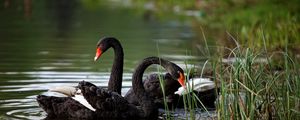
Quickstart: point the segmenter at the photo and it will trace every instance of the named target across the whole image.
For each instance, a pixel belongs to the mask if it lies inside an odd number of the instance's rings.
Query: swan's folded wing
[[[97,87],[91,83],[83,81],[81,82],[80,82],[78,87],[80,88],[84,97],[96,110],[100,110],[105,111],[103,110],[110,111],[121,111],[127,109],[128,105],[128,103],[126,99],[117,93],[115,92],[111,92],[105,89],[98,87]]]
[[[94,84],[87,82],[83,81],[78,84],[78,88],[81,90],[82,94],[87,101],[93,108],[98,109],[102,109],[102,102],[103,104],[107,96],[108,98],[109,96],[110,95],[105,93],[107,92],[105,92],[100,96],[97,94],[97,89],[98,90],[102,90],[100,89],[96,86]],[[103,93],[100,91],[98,91],[99,93]]]
[[[116,92],[111,92],[105,89],[98,87],[96,87],[90,83],[86,82],[82,81],[84,82],[79,82],[81,83],[77,86],[81,89],[83,95],[88,102],[96,109],[95,114],[97,114],[97,117],[100,118],[128,118],[135,116],[140,116],[138,115],[137,115],[140,111],[137,107],[131,104],[129,104],[127,100]]]

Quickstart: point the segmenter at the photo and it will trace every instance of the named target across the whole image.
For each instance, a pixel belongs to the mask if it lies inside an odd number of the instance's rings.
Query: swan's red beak
[[[101,55],[102,54],[102,50],[98,47],[96,50],[96,54],[94,60],[95,61],[97,61]]]
[[[184,74],[180,72],[179,75],[180,73],[180,77],[178,79],[179,84],[180,83],[182,87],[186,88],[185,82],[185,78]]]

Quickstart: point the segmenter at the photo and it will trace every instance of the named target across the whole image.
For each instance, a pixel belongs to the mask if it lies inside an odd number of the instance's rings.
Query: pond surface
[[[141,59],[150,56],[160,56],[176,63],[184,68],[190,65],[202,66],[205,59],[200,56],[196,56],[199,52],[197,48],[198,43],[193,31],[189,20],[180,21],[175,19],[169,19],[162,21],[156,19],[155,16],[129,6],[125,3],[104,2],[76,1],[57,0],[37,1],[23,0],[25,1],[1,1],[0,6],[0,67],[0,119],[42,119],[47,115],[38,105],[35,99],[38,94],[52,95],[47,90],[52,87],[65,85],[70,86],[76,86],[79,81],[85,80],[97,84],[95,85],[106,87],[109,78],[113,55],[113,50],[109,50],[102,56],[98,62],[93,62],[96,44],[101,37],[108,36],[114,36],[120,40],[124,49],[125,55],[122,93],[125,94],[131,85],[131,76],[135,66]],[[151,72],[150,68],[147,72]],[[156,72],[156,69],[151,70]]]

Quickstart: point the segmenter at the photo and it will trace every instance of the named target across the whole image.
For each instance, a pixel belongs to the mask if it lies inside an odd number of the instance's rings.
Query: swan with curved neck
[[[208,78],[204,78],[194,77],[190,78],[186,84],[187,85],[186,87],[183,83],[181,86],[176,85],[180,83],[174,83],[175,80],[171,77],[169,73],[167,73],[163,76],[163,80],[165,80],[166,81],[164,86],[165,88],[165,96],[166,102],[169,107],[181,108],[184,107],[183,95],[187,94],[196,95],[200,100],[203,104],[198,105],[201,106],[203,105],[210,108],[214,108],[215,107],[214,102],[216,99],[217,95],[217,91],[215,83]],[[147,92],[150,96],[155,98],[155,102],[160,108],[164,108],[166,104],[165,105],[164,99],[162,96],[162,90],[161,88],[159,79],[157,74],[151,74],[149,78],[149,75],[144,81],[145,92]],[[140,105],[138,102],[138,95],[137,97],[131,88],[124,97],[128,100],[128,102],[136,105]]]
[[[173,79],[183,84],[185,80],[183,70],[173,63],[166,60],[155,57],[146,58],[138,65],[133,74],[132,81],[132,86],[134,93],[138,96],[138,100],[140,104],[140,108],[132,104],[128,103],[126,99],[119,94],[110,91],[102,88],[97,87],[91,83],[83,81],[79,83],[78,87],[82,90],[82,93],[85,99],[96,109],[95,113],[98,119],[99,118],[153,118],[157,118],[158,113],[158,109],[155,104],[153,100],[145,90],[142,79],[145,69],[149,67],[150,65],[155,64],[160,65],[167,70]]]
[[[153,64],[161,65],[164,69],[165,68],[172,77],[173,79],[178,81],[182,86],[185,86],[185,79],[183,70],[180,67],[173,63],[169,61],[156,57],[148,57],[142,61],[136,69],[133,75],[132,86],[135,95],[136,95],[140,105],[145,107],[142,108],[145,114],[145,115],[149,115],[153,114],[154,111],[157,112],[153,109],[158,109],[155,107],[153,107],[154,103],[153,98],[151,99],[149,99],[149,97],[146,91],[145,90],[142,79],[143,75],[144,72],[146,68]]]
[[[65,110],[75,112],[86,111],[82,113],[85,113],[90,112],[95,110],[83,97],[80,92],[78,95],[78,90],[74,87],[60,86],[62,87],[56,87],[49,90],[49,91],[58,92],[66,95],[70,97],[57,97],[40,95],[36,97],[39,104],[49,115],[50,116],[60,116],[65,111],[60,111],[60,107]],[[108,86],[108,90],[116,92],[120,94],[121,92],[122,83],[123,65],[124,54],[123,49],[120,43],[116,38],[110,37],[105,37],[101,39],[100,39],[98,43],[97,42],[95,61],[106,51],[110,48],[112,47],[114,49],[115,55],[114,61],[112,66],[112,70],[109,81]],[[79,118],[86,118],[90,117],[92,113],[88,114],[86,114],[87,116],[81,115],[83,116]],[[74,107],[79,109],[71,109],[74,108]],[[69,114],[66,116],[71,115],[73,114]],[[74,106],[70,108],[69,109],[70,106]]]
[[[186,86],[183,84],[185,84],[183,80],[177,82],[175,81],[177,80],[172,78],[170,73],[166,73],[166,74],[160,76],[159,74],[151,74],[147,76],[143,82],[143,85],[145,89],[145,93],[146,91],[150,96],[151,97],[155,99],[154,101],[158,107],[163,108],[165,107],[164,99],[164,95],[168,98],[168,96],[173,95],[176,90],[181,86]],[[128,100],[129,103],[137,105],[140,105],[138,101],[138,96],[132,91],[134,91],[131,87],[124,97]],[[171,66],[176,66],[180,72],[182,74],[179,74],[182,80],[184,77],[183,72],[183,71],[180,67],[172,63]],[[163,90],[161,87],[161,83],[159,82],[164,82],[163,86],[164,90],[164,94],[163,94]],[[159,62],[165,61],[166,60],[161,59],[163,60]],[[160,81],[161,78],[164,81]],[[151,60],[154,61],[156,60]],[[172,103],[167,103],[170,104]]]
[[[123,49],[120,43],[116,38],[112,37],[103,37],[97,44],[96,50],[96,54],[94,60],[95,61],[97,61],[103,53],[107,51],[108,49],[112,47],[114,50],[114,61],[111,70],[110,78],[108,84],[108,90],[116,92],[119,94],[121,94],[122,82],[123,69],[124,59],[124,54]]]

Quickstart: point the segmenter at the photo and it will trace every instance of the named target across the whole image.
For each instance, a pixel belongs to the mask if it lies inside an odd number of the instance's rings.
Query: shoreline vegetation
[[[299,70],[300,66],[299,62],[300,54],[300,33],[299,12],[300,10],[299,1],[269,0],[264,1],[252,0],[245,0],[237,1],[233,0],[215,1],[200,0],[184,1],[156,1],[134,0],[134,4],[137,8],[142,7],[146,18],[149,19],[154,16],[159,19],[164,19],[164,14],[171,12],[179,19],[184,19],[187,17],[192,17],[192,27],[196,32],[196,36],[206,47],[199,47],[199,51],[207,56],[207,67],[196,71],[209,73],[209,75],[203,75],[213,78],[217,85],[220,89],[218,98],[216,102],[216,115],[211,119],[296,119],[300,117],[300,80]],[[191,96],[187,96],[187,101],[186,110],[190,112],[190,118],[195,119],[194,113],[195,111],[192,100],[198,100]],[[207,45],[213,38],[216,42],[214,47]]]
[[[145,21],[153,22],[153,18],[162,21],[171,21],[169,20],[183,21],[188,20],[191,24],[194,39],[193,42],[197,49],[196,55],[200,54],[205,57],[205,63],[197,66],[202,66],[202,68],[189,68],[190,63],[186,60],[186,72],[187,78],[191,75],[207,77],[213,80],[218,88],[218,97],[216,101],[211,101],[216,104],[215,113],[206,119],[275,119],[292,120],[300,118],[300,33],[300,0],[231,0],[151,0],[113,0],[109,1],[97,0],[79,0],[83,6],[91,10],[111,2],[121,2],[113,4],[110,8],[121,7],[138,10],[129,11],[141,15]],[[57,23],[60,29],[67,32],[58,31],[56,27],[51,27],[53,23],[48,23],[48,17],[44,17],[44,12],[32,12],[34,14],[44,18],[37,23],[29,23],[31,13],[31,2],[24,5],[24,14],[21,7],[16,8],[14,12],[22,16],[13,16],[14,19],[7,17],[3,17],[3,21],[9,21],[21,26],[17,31],[8,33],[16,29],[8,29],[7,35],[10,39],[15,40],[25,36],[25,40],[20,40],[20,44],[24,43],[24,47],[21,50],[31,47],[22,54],[28,56],[25,60],[22,68],[17,67],[17,58],[8,56],[6,61],[12,60],[15,63],[4,65],[11,71],[26,71],[39,66],[29,66],[37,61],[30,61],[35,55],[29,53],[36,50],[29,44],[51,46],[47,41],[52,34],[61,33],[56,36],[70,36],[66,34],[72,30],[71,27],[74,12],[76,8],[68,7],[67,12],[62,15],[70,15],[61,23]],[[192,94],[188,94],[184,97],[185,105],[185,114],[187,119],[198,119],[197,115],[198,111],[196,102],[200,100]],[[28,29],[32,25],[43,28],[45,23],[51,30],[39,33],[32,38],[28,35],[37,33]],[[58,46],[62,49],[53,48],[52,58],[60,58],[58,52],[70,50],[65,46]],[[70,45],[76,44],[81,46],[81,38],[86,38],[86,36],[94,36],[96,32],[90,32],[87,34],[81,34],[75,37],[83,35],[74,41]],[[166,106],[167,110],[171,110],[166,112],[162,119],[182,119],[171,116],[173,109]],[[80,70],[89,71],[85,69],[79,69],[79,65],[60,69],[50,66],[51,70],[67,71],[71,68],[78,68],[76,72]],[[14,6],[10,7],[8,0],[2,5],[6,8],[14,8]],[[49,54],[48,50],[37,53],[43,56]],[[11,99],[10,93],[4,92],[6,98]],[[33,38],[43,38],[36,44]],[[32,74],[22,74],[18,79],[25,77]],[[210,116],[209,109],[204,109],[200,112],[207,112]],[[25,17],[26,21],[17,21],[17,19]],[[45,12],[51,14],[55,14],[52,12],[59,12],[54,10]],[[49,67],[42,67],[34,70],[43,70]],[[16,98],[18,100],[26,96],[24,94]],[[43,7],[44,2],[40,2],[41,6],[36,5],[36,7]],[[83,51],[83,47],[79,49],[69,49]],[[8,117],[3,114],[0,119]],[[91,24],[88,29],[95,29],[90,27],[95,25]],[[87,64],[82,61],[77,64]],[[23,1],[13,1],[20,2],[23,6]],[[82,60],[78,56],[77,61]],[[65,24],[66,27],[59,26]],[[186,54],[191,54],[188,50]],[[121,13],[127,13],[127,10]],[[45,30],[40,28],[36,30]],[[159,57],[159,48],[157,48],[158,52]],[[40,59],[46,59],[42,57]]]

